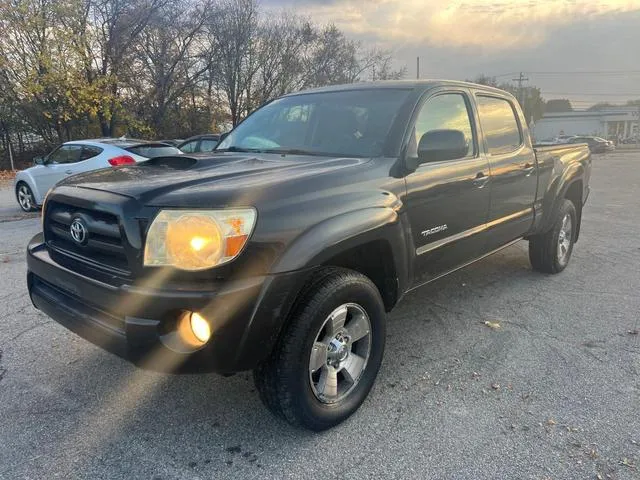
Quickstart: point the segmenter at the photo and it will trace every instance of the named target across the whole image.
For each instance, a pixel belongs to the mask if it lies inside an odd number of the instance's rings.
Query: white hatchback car
[[[18,203],[23,211],[32,211],[41,206],[48,190],[63,179],[72,175],[109,167],[131,164],[147,160],[154,157],[169,155],[182,155],[181,151],[173,146],[163,143],[120,138],[107,138],[105,139],[73,141],[63,144],[44,157],[38,157],[34,159],[35,166],[18,172],[15,179],[15,192]]]

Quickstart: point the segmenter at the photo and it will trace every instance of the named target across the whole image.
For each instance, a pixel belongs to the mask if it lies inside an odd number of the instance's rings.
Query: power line
[[[512,72],[494,75],[494,77],[498,78],[512,76],[521,73],[532,75],[640,75],[640,70],[596,70],[594,71],[534,71]]]
[[[640,97],[640,93],[594,93],[572,92],[559,92],[541,91],[541,94],[550,95],[556,95],[579,96],[584,96],[582,97],[591,96],[613,96],[618,97],[622,96],[631,97]]]

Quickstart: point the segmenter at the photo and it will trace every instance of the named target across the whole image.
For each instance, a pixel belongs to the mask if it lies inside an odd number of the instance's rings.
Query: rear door
[[[486,250],[491,251],[522,236],[530,230],[533,220],[533,207],[536,195],[537,183],[537,166],[533,149],[524,120],[510,99],[478,91],[476,101],[480,126],[483,133],[485,153],[491,167],[491,203],[486,233],[487,243]]]
[[[420,164],[415,171],[406,176],[407,193],[406,202],[416,253],[414,285],[419,285],[470,261],[481,255],[483,244],[480,234],[487,219],[490,201],[489,166],[486,158],[479,153],[478,138],[469,93],[466,89],[436,91],[425,99],[419,108],[411,131],[406,157],[410,160],[417,157],[417,146],[422,135],[432,130],[451,129],[462,131],[468,144],[466,156],[451,160]]]

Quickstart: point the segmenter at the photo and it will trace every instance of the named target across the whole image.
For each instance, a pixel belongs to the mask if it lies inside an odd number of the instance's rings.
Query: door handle
[[[66,169],[65,174],[71,174],[74,172],[71,170],[67,170]]]
[[[473,184],[479,188],[483,188],[487,183],[488,182],[490,177],[484,174],[484,172],[478,172],[476,176],[473,181]]]
[[[523,167],[523,171],[524,171],[526,176],[530,176],[533,172],[535,168],[535,166],[534,165],[530,163],[526,163]]]

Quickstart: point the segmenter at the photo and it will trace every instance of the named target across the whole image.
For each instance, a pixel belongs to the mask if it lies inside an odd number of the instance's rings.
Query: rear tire
[[[254,370],[254,380],[262,401],[274,414],[294,425],[317,431],[328,429],[342,422],[357,410],[364,401],[373,385],[381,364],[385,345],[386,325],[384,304],[377,288],[366,276],[354,271],[333,267],[321,269],[302,292],[279,342],[268,359]]]
[[[28,212],[32,212],[37,210],[37,205],[32,191],[28,184],[22,181],[16,185],[16,199],[19,205],[23,211]]]
[[[564,270],[568,264],[572,253],[577,227],[577,215],[576,208],[570,200],[564,199],[556,215],[553,226],[547,233],[532,236],[529,240],[529,256],[531,264],[534,270],[545,273],[555,274]]]

